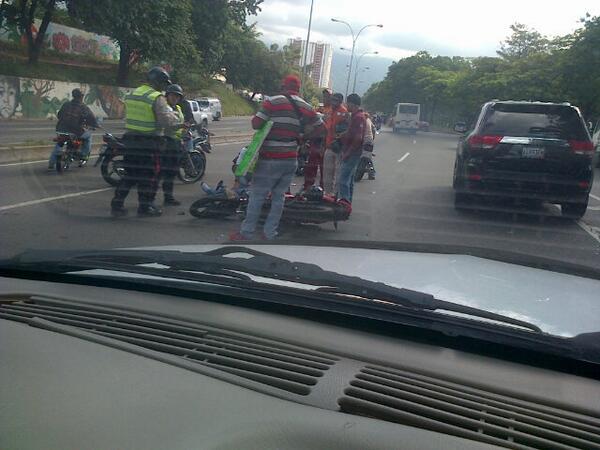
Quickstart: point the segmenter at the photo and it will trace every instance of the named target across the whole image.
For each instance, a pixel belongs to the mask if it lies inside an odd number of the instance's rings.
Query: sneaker
[[[164,205],[167,206],[177,206],[181,205],[181,202],[177,200],[173,197],[165,197],[164,201]]]
[[[138,206],[137,214],[138,216],[143,217],[157,217],[162,215],[162,211],[161,209],[156,207],[157,206],[149,205],[151,206],[139,207]]]
[[[229,241],[247,241],[251,240],[251,239],[245,236],[240,232],[234,232],[229,235]]]
[[[126,209],[122,207],[112,207],[111,210],[111,215],[114,217],[122,217],[127,216],[128,212],[127,209]]]
[[[79,165],[78,165],[80,168],[85,166],[87,164],[88,160],[86,159],[82,159],[79,161]]]

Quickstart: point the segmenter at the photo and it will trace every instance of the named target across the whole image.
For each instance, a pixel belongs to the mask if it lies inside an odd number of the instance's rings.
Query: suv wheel
[[[588,206],[588,202],[587,200],[583,203],[565,203],[561,204],[561,212],[562,216],[571,218],[578,219],[582,218],[585,214]]]

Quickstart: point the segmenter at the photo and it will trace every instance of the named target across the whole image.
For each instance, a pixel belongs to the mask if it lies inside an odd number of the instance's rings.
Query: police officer
[[[165,135],[167,139],[165,151],[161,155],[161,169],[160,176],[162,179],[162,186],[165,206],[177,206],[181,203],[173,197],[174,184],[174,179],[180,167],[182,147],[181,141],[183,132],[184,120],[184,114],[180,104],[184,96],[181,86],[174,84],[168,86],[165,92],[167,102],[179,118],[178,123],[175,127],[170,127],[165,130]]]
[[[164,150],[165,142],[163,135],[163,130],[178,125],[180,118],[167,103],[166,99],[162,92],[171,82],[169,74],[162,67],[153,67],[147,74],[147,82],[143,84],[126,97],[126,132],[122,139],[126,149],[124,157],[125,174],[117,186],[111,205],[111,212],[113,216],[118,217],[126,215],[128,211],[122,206],[131,188],[137,185],[138,195],[138,216],[156,217],[162,215],[162,210],[153,204],[158,186],[158,179],[160,167],[159,152]]]

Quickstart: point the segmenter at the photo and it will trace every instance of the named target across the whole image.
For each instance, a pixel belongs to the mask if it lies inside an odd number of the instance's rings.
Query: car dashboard
[[[0,278],[0,415],[0,448],[38,449],[165,449],[217,448],[222,449],[342,448],[347,449],[396,448],[410,449],[541,448],[600,448],[600,384],[598,380],[369,332],[288,314],[211,301],[210,295],[192,298],[102,287]]]

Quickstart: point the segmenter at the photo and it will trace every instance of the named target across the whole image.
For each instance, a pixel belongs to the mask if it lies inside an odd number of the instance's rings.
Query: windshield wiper
[[[317,296],[323,294],[352,302],[358,299],[366,300],[382,309],[399,307],[422,311],[445,311],[519,327],[537,333],[543,333],[539,327],[531,323],[481,309],[438,299],[430,294],[404,288],[398,288],[386,284],[322,269],[319,265],[291,261],[242,246],[226,246],[206,252],[193,252],[142,250],[118,250],[94,252],[44,251],[32,251],[5,262],[0,266],[37,267],[51,267],[54,272],[65,273],[93,269],[101,269],[192,281],[226,284],[240,287],[240,283],[249,288],[274,288],[269,282],[253,280],[252,276],[312,286],[312,295]],[[245,255],[237,257],[231,255]]]

